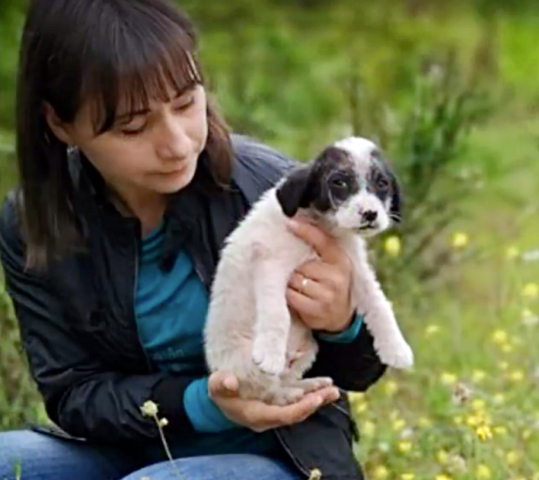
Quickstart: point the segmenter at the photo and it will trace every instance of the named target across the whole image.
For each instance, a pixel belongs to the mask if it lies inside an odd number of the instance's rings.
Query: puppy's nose
[[[368,210],[363,213],[363,218],[365,221],[370,223],[375,221],[377,217],[377,213],[376,211]]]

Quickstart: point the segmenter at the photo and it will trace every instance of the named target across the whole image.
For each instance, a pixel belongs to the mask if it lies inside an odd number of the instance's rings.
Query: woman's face
[[[104,178],[125,200],[140,197],[173,193],[185,187],[193,178],[196,168],[199,155],[205,146],[208,132],[205,90],[200,84],[178,95],[170,89],[168,102],[152,101],[147,111],[132,112],[126,111],[120,106],[115,123],[111,130],[96,136],[93,129],[91,113],[89,105],[84,106],[72,124],[60,126],[60,132],[52,125],[53,131],[67,144],[77,146],[87,157]]]

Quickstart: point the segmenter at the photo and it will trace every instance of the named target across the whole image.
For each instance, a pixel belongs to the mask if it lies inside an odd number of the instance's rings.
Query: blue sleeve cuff
[[[337,343],[350,343],[354,341],[358,335],[361,329],[364,320],[363,315],[356,314],[353,321],[349,327],[345,330],[341,332],[337,333],[317,333],[318,338],[327,341]]]
[[[208,378],[204,377],[190,383],[187,387],[184,394],[184,406],[186,413],[194,428],[197,432],[213,433],[237,427],[239,426],[227,418],[209,396],[208,389]]]

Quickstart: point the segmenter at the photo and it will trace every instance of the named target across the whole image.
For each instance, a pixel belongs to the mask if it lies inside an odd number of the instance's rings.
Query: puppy
[[[296,402],[307,393],[332,384],[332,378],[303,378],[304,373],[312,366],[318,351],[318,344],[310,329],[291,315],[286,302],[285,293],[291,274],[304,262],[317,256],[313,249],[287,229],[288,218],[298,215],[314,223],[335,237],[353,263],[352,299],[358,313],[363,314],[365,323],[374,338],[374,346],[382,362],[394,368],[404,368],[413,365],[413,355],[400,330],[391,307],[379,284],[367,258],[366,239],[384,231],[400,219],[399,186],[380,150],[372,141],[359,137],[348,137],[326,147],[310,164],[301,167],[282,179],[253,205],[249,213],[225,241],[212,288],[204,338],[206,360],[210,371],[222,370],[237,375],[240,397],[261,400],[269,404],[284,405]]]

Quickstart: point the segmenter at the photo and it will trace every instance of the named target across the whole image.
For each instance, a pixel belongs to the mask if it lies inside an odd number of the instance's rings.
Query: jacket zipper
[[[278,438],[282,446],[288,455],[299,470],[308,478],[311,476],[311,472],[297,459],[286,443],[283,439],[278,429],[275,429],[274,432]]]
[[[142,351],[149,373],[153,373],[152,365],[143,344],[140,336],[140,332],[137,320],[135,307],[136,291],[138,279],[139,270],[138,245],[139,232],[138,229],[135,233],[134,264],[134,271],[133,294],[132,311],[135,328],[139,342],[140,348]]]

